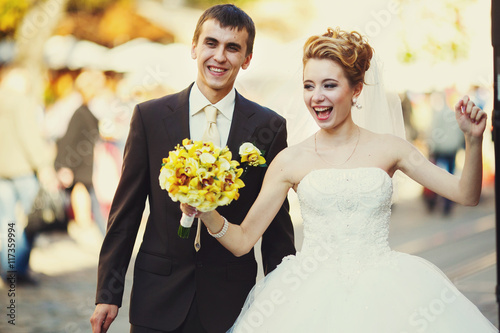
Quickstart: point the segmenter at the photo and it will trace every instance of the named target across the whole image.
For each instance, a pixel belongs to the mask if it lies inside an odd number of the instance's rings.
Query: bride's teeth
[[[322,107],[324,108],[315,108],[315,111],[320,112],[326,111],[330,108],[326,107]]]

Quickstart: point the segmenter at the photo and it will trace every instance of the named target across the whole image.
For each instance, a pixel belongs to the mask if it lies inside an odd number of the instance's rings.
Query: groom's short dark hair
[[[253,21],[248,14],[236,6],[231,4],[223,4],[219,5],[216,5],[207,9],[200,17],[196,26],[193,38],[193,42],[196,46],[201,33],[201,29],[204,22],[210,19],[214,19],[218,21],[222,28],[230,27],[231,28],[236,28],[240,31],[245,28],[248,34],[246,56],[247,56],[253,52],[253,47],[255,36],[255,26]]]

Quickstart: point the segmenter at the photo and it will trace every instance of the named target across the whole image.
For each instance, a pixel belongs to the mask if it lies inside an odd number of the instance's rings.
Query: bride
[[[477,333],[498,331],[437,267],[422,258],[390,250],[388,243],[388,233],[392,192],[392,177],[398,169],[430,190],[463,205],[476,205],[480,198],[482,174],[482,139],[486,124],[486,114],[466,96],[457,102],[455,109],[456,119],[466,138],[466,156],[461,177],[450,174],[431,163],[409,142],[390,134],[377,134],[356,125],[352,119],[351,108],[356,106],[373,53],[371,46],[357,33],[330,29],[322,36],[311,36],[304,45],[303,64],[304,100],[310,113],[320,128],[315,134],[299,144],[283,150],[270,165],[260,194],[243,222],[227,220],[215,211],[202,213],[185,204],[180,205],[184,213],[201,218],[212,236],[235,255],[240,256],[251,250],[278,211],[290,188],[297,191],[304,223],[304,241],[302,249],[297,255],[286,257],[276,270],[258,282],[250,293],[231,332],[378,332],[389,333],[430,332]]]

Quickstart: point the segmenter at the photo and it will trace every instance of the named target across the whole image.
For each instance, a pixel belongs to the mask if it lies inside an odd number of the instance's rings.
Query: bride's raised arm
[[[440,195],[463,205],[477,205],[481,194],[482,176],[482,144],[483,134],[486,127],[486,113],[478,107],[470,100],[468,96],[464,96],[455,106],[455,115],[460,128],[464,133],[466,146],[464,166],[460,177],[451,174],[427,160],[415,147],[406,142],[400,142],[397,146],[398,157],[397,168],[422,185],[428,188],[432,191]]]
[[[289,190],[293,185],[288,179],[286,172],[288,149],[285,149],[277,155],[268,168],[264,180],[261,190],[256,200],[252,206],[244,220],[240,225],[231,223],[219,214],[216,210],[204,213],[196,211],[195,208],[185,204],[181,204],[182,211],[186,214],[198,217],[202,219],[203,223],[207,226],[209,233],[218,238],[219,242],[236,256],[242,256],[250,251],[275,217],[287,196]]]

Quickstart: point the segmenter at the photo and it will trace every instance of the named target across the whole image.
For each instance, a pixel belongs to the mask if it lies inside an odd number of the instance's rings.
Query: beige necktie
[[[216,124],[218,109],[211,105],[207,105],[204,109],[206,117],[207,122],[205,131],[202,137],[202,141],[208,141],[212,142],[215,146],[220,147],[220,135]],[[194,244],[195,250],[199,251],[201,247],[200,237],[202,220],[198,219],[197,231]]]
[[[215,146],[220,147],[220,135],[216,125],[218,109],[211,105],[207,105],[204,109],[206,117],[207,122],[205,131],[202,138],[203,141],[209,141],[213,142]]]

